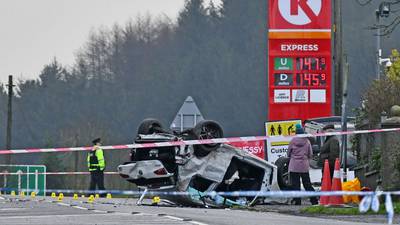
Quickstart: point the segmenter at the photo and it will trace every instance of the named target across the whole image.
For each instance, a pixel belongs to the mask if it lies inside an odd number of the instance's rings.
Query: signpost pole
[[[342,131],[347,131],[347,117],[346,113],[347,95],[347,87],[349,72],[349,65],[346,58],[345,69],[343,75],[343,91],[342,110],[342,116],[341,120],[342,124]],[[347,181],[347,135],[342,135],[342,147],[341,151],[343,170],[344,170],[343,179],[345,181]]]

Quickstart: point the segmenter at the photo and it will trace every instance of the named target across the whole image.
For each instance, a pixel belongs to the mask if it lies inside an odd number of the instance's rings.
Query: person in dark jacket
[[[327,158],[329,165],[331,179],[333,177],[334,169],[335,162],[336,158],[339,158],[340,148],[339,141],[337,137],[333,135],[334,136],[327,136],[324,143],[321,148],[318,162],[321,167],[322,165],[322,176],[324,172],[324,163]],[[325,133],[330,132],[334,132],[334,126],[335,125],[331,124],[324,127],[323,128],[323,132]]]
[[[289,164],[289,175],[291,183],[293,190],[301,190],[300,177],[306,191],[315,191],[311,184],[309,170],[310,165],[309,162],[312,157],[312,148],[309,140],[305,137],[295,137],[290,141],[287,154],[290,159]],[[304,134],[304,130],[300,124],[296,124],[296,134]],[[316,197],[311,197],[310,200],[312,205],[318,204],[318,201]],[[301,198],[294,198],[293,200],[295,205],[301,205]]]

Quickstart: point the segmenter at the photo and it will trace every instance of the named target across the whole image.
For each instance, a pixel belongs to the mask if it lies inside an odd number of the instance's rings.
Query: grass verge
[[[302,213],[313,214],[336,215],[360,215],[359,209],[358,206],[350,207],[330,207],[318,205],[314,206],[306,207],[300,210]],[[370,210],[365,214],[386,214],[386,210],[384,204],[383,205],[381,202],[379,211],[376,213],[371,210]],[[395,213],[400,213],[400,202],[394,202],[393,205]]]

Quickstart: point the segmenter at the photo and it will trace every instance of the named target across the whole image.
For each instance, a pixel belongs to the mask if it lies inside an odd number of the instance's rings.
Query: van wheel
[[[286,157],[279,157],[275,162],[276,167],[277,165],[277,174],[278,184],[281,190],[291,190],[291,189],[288,167],[290,158]]]

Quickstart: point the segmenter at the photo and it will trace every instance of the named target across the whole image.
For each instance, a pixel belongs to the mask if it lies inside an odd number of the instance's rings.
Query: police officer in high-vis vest
[[[99,190],[104,190],[104,177],[105,161],[103,153],[103,151],[101,148],[101,138],[97,138],[91,142],[94,144],[93,148],[88,155],[87,160],[88,166],[91,176],[91,178],[89,190],[96,190],[96,184]]]

